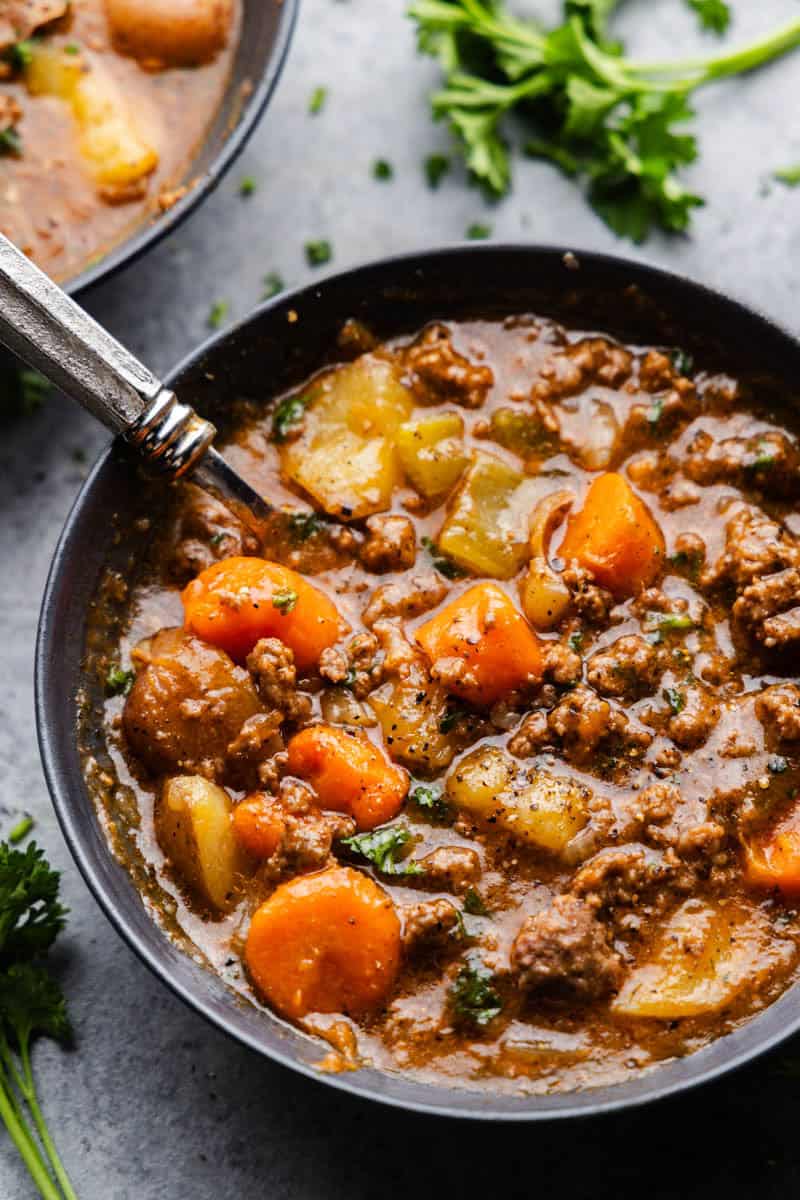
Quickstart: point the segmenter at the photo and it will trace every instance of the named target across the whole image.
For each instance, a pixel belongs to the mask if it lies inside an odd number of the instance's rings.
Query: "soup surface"
[[[0,229],[56,280],[72,277],[150,218],[159,214],[183,194],[186,174],[222,100],[238,35],[239,0],[88,0],[7,0],[0,4]]]
[[[243,411],[226,455],[277,507],[263,547],[198,490],[185,485],[133,586],[110,576],[98,605],[120,604],[127,615],[118,645],[93,639],[90,662],[107,682],[103,753],[87,754],[86,770],[112,831],[125,827],[144,867],[137,877],[165,925],[238,989],[327,1042],[326,1069],[357,1068],[360,1063],[501,1090],[550,1091],[617,1081],[723,1036],[776,997],[796,975],[800,881],[800,816],[796,788],[800,727],[800,689],[794,681],[799,634],[798,444],[766,393],[694,366],[680,350],[631,346],[527,317],[431,325],[411,339],[379,346],[354,322],[342,330],[342,361],[270,405]]]

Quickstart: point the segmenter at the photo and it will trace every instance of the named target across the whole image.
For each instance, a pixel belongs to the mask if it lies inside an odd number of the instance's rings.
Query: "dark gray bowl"
[[[339,1075],[321,1074],[314,1067],[320,1056],[320,1045],[271,1015],[236,998],[223,982],[179,950],[149,916],[129,874],[111,854],[83,779],[76,742],[79,687],[88,685],[83,668],[87,612],[103,569],[110,563],[126,564],[137,549],[131,540],[116,541],[116,528],[126,529],[148,499],[126,449],[114,443],[100,459],[79,494],[57,547],[43,602],[36,657],[36,701],[39,739],[46,777],[63,832],[88,885],[113,924],[149,967],[191,1006],[245,1045],[330,1086],[404,1108],[435,1114],[495,1120],[539,1120],[597,1114],[648,1102],[700,1084],[747,1062],[800,1028],[800,984],[789,989],[777,1002],[735,1032],[688,1058],[671,1062],[621,1084],[570,1094],[519,1098],[416,1082],[400,1073],[388,1074],[369,1069]],[[377,262],[268,302],[236,328],[206,343],[174,372],[169,382],[182,396],[213,415],[221,397],[256,396],[294,384],[335,354],[336,335],[345,317],[361,317],[383,336],[410,331],[431,318],[530,311],[549,314],[584,328],[608,329],[629,339],[684,346],[702,362],[757,376],[761,387],[771,386],[770,377],[792,386],[800,376],[800,344],[763,317],[710,290],[653,268],[599,255],[578,253],[577,260],[552,247],[472,245]]]
[[[158,217],[148,220],[94,264],[63,285],[68,292],[75,294],[107,278],[142,254],[183,221],[213,190],[240,153],[256,126],[277,83],[286,55],[297,15],[299,0],[243,0],[243,16],[241,36],[223,101],[204,142],[186,174],[186,179],[196,181],[183,198]],[[248,82],[253,89],[243,97],[242,89]]]

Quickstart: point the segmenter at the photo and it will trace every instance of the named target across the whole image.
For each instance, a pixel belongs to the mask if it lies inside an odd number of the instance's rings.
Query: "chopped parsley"
[[[292,436],[298,432],[310,397],[303,395],[285,397],[276,407],[273,415],[272,428],[272,440],[279,444],[285,443]]]
[[[331,261],[333,255],[331,243],[326,240],[313,240],[305,243],[305,255],[309,266],[319,266],[324,265]]]
[[[451,166],[451,162],[449,158],[441,154],[434,154],[427,157],[424,162],[424,168],[425,174],[429,187],[434,190],[437,190],[443,178],[449,171]]]
[[[131,689],[136,678],[135,670],[125,670],[118,666],[111,666],[108,671],[105,682],[106,690],[110,695],[123,695],[127,696]]]
[[[239,188],[239,194],[244,198],[248,198],[256,192],[257,188],[257,183],[254,177],[250,176],[246,176],[240,181]]]
[[[429,553],[433,567],[446,578],[452,580],[463,578],[468,573],[441,551],[434,541],[429,537],[423,536],[421,540],[422,547]]]
[[[37,371],[27,368],[22,368],[17,373],[17,379],[20,401],[23,411],[29,414],[39,409],[52,391],[52,386],[49,381]]]
[[[34,826],[34,818],[27,813],[12,829],[7,837],[10,844],[15,845],[24,839]]]
[[[684,694],[675,688],[663,688],[663,696],[669,705],[673,715],[678,715],[684,710],[686,703],[686,699]]]
[[[471,240],[483,240],[487,239],[491,236],[492,230],[491,226],[483,223],[472,223],[467,228],[465,236]]]
[[[33,58],[33,49],[34,45],[31,40],[23,40],[16,43],[9,48],[5,57],[17,70],[23,70],[32,64]]]
[[[663,414],[664,402],[664,398],[657,398],[652,405],[648,408],[647,415],[648,422],[652,426],[658,425]]]
[[[463,909],[467,914],[475,916],[489,916],[489,910],[479,892],[474,887],[469,887],[464,895],[463,902]]]
[[[308,112],[312,115],[317,115],[322,112],[326,102],[328,93],[328,89],[323,86],[319,86],[314,89],[311,95],[308,106]]]
[[[392,876],[410,876],[424,874],[424,869],[419,863],[410,861],[402,856],[413,839],[411,831],[404,825],[391,825],[368,832],[356,835],[342,840],[342,844],[352,852],[373,864],[382,874]]]
[[[788,186],[793,187],[800,185],[800,164],[792,166],[778,169],[773,172],[773,177],[778,181],[783,183]]]
[[[394,176],[394,169],[392,165],[388,160],[382,159],[378,159],[373,163],[372,170],[372,174],[375,179],[379,181],[390,181]]]
[[[212,305],[207,318],[207,323],[208,327],[214,330],[219,329],[223,323],[229,311],[229,305],[227,301],[219,300]]]
[[[448,822],[453,819],[453,812],[441,788],[430,785],[424,784],[416,787],[410,795],[411,802],[424,813],[432,819],[439,821]]]
[[[439,723],[439,731],[444,734],[449,733],[461,719],[469,715],[468,711],[462,707],[456,705],[450,704],[447,711]]]
[[[670,360],[675,370],[682,376],[689,376],[692,372],[694,368],[694,360],[692,355],[680,348],[675,348],[670,355]]]
[[[289,588],[284,588],[273,591],[271,600],[273,607],[280,611],[282,615],[287,615],[293,611],[297,604],[299,597],[297,592]]]
[[[264,290],[262,296],[262,300],[270,299],[279,294],[285,290],[285,283],[281,275],[275,272],[271,272],[264,277]]]
[[[298,544],[304,542],[321,531],[324,527],[324,521],[315,511],[291,513],[288,518],[288,527],[290,539]]]
[[[569,648],[574,652],[580,654],[582,650],[584,638],[584,634],[583,631],[575,631],[569,635],[568,642]]]
[[[16,128],[10,127],[0,132],[0,155],[6,155],[19,156],[22,151],[22,139]]]
[[[467,956],[466,961],[450,990],[450,1001],[455,1015],[458,1019],[483,1028],[489,1025],[492,1020],[501,1013],[503,1007],[501,997],[492,985],[494,978],[493,972],[487,967],[478,954],[473,952]]]

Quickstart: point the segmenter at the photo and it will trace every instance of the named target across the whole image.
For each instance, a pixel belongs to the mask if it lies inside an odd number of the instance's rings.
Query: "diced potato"
[[[442,551],[461,565],[476,573],[502,579],[512,578],[526,559],[530,514],[542,486],[540,481],[526,478],[503,462],[487,454],[479,453],[467,473],[453,500],[449,513],[437,540]]]
[[[67,54],[57,49],[36,43],[32,45],[29,64],[25,68],[25,83],[32,95],[49,95],[57,97],[71,106],[78,126],[78,151],[99,186],[124,190],[147,178],[158,164],[158,153],[142,136],[116,81],[96,64],[89,67],[82,57]]]
[[[501,822],[505,828],[527,842],[557,854],[563,852],[568,844],[586,825],[589,817],[588,806],[591,794],[588,788],[572,780],[542,771],[534,771],[528,784],[503,797],[504,808]]]
[[[313,386],[304,418],[301,436],[282,448],[282,466],[289,478],[305,490],[329,513],[346,518],[359,518],[388,509],[398,473],[394,443],[398,428],[409,416],[413,406],[409,391],[404,387],[393,364],[371,355],[365,355],[354,362],[327,374]]]
[[[167,780],[157,804],[155,817],[158,840],[162,850],[188,888],[212,908],[220,912],[226,911],[233,902],[237,876],[245,866],[233,832],[231,799],[225,790],[200,776],[178,776]]]
[[[434,499],[445,496],[455,485],[466,467],[468,460],[463,444],[463,419],[459,414],[446,412],[428,416],[401,426],[397,433],[396,444],[400,464],[411,483],[425,498]]]
[[[450,773],[446,782],[446,794],[454,806],[485,820],[498,819],[503,811],[501,796],[511,785],[514,775],[514,764],[510,756],[496,747],[483,745],[463,758]]]
[[[98,183],[103,187],[128,188],[145,179],[158,166],[158,155],[152,146],[142,137],[122,95],[111,77],[95,69],[81,78],[73,98],[73,107],[80,129],[78,144],[79,151]]]
[[[448,712],[447,696],[441,687],[407,679],[396,679],[388,682],[370,695],[368,701],[376,716],[383,733],[385,746],[392,759],[405,765],[417,774],[432,775],[448,766],[455,754],[451,737],[441,729],[441,724]]]
[[[84,65],[80,56],[68,55],[57,48],[35,42],[29,44],[30,61],[26,65],[24,75],[26,87],[33,96],[43,95],[54,96],[72,103],[77,85],[84,71]]]
[[[773,970],[788,964],[792,948],[788,941],[777,939],[763,915],[733,900],[715,905],[691,898],[680,906],[667,923],[649,956],[629,976],[612,1005],[613,1012],[625,1017],[669,1020],[714,1014],[727,1006],[748,986],[756,986]]]
[[[225,46],[233,19],[233,0],[104,0],[107,18],[117,48],[146,62],[153,61],[175,66],[191,67],[209,61]]]
[[[517,779],[517,765],[509,755],[495,746],[483,746],[468,754],[450,773],[446,785],[447,795],[453,805],[503,829],[530,845],[558,854],[562,853],[570,842],[588,822],[588,804],[592,796],[588,789],[575,781],[538,771]]]

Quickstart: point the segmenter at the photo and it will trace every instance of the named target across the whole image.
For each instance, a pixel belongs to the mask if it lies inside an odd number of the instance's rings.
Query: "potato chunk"
[[[82,160],[100,187],[110,189],[128,189],[143,182],[158,165],[158,153],[142,134],[115,80],[99,65],[36,42],[30,49],[30,61],[25,70],[25,82],[31,94],[55,96],[71,106],[78,128],[77,146]]]
[[[166,781],[156,807],[155,817],[157,837],[162,850],[184,883],[202,902],[218,912],[225,912],[233,904],[237,876],[245,866],[233,830],[231,799],[225,790],[200,776],[177,776]]]
[[[444,497],[454,486],[462,474],[468,461],[463,444],[464,423],[460,414],[446,412],[427,416],[417,421],[405,423],[397,432],[396,443],[400,463],[409,480],[419,493],[429,500]]]
[[[109,24],[117,49],[136,58],[176,66],[191,66],[209,61],[225,46],[232,25],[233,9],[232,0],[104,0]]]
[[[630,975],[611,1006],[619,1016],[668,1020],[709,1015],[718,1012],[733,1001],[746,987],[759,985],[770,972],[788,964],[791,956],[791,943],[778,939],[761,912],[733,901],[723,901],[715,905],[696,899],[690,899],[680,906],[667,923],[649,955]]]
[[[413,679],[400,678],[389,681],[371,694],[368,699],[383,732],[386,747],[391,758],[406,765],[417,774],[430,776],[448,766],[454,755],[453,739],[440,728],[448,712],[447,695],[441,687]]]
[[[323,376],[307,394],[306,409],[301,436],[282,449],[282,467],[289,479],[304,489],[329,513],[346,519],[363,517],[388,509],[398,474],[394,442],[398,428],[410,415],[412,404],[410,393],[403,385],[393,364],[371,355],[364,355],[356,361]]]
[[[484,453],[478,453],[455,496],[449,513],[437,540],[442,551],[462,566],[476,573],[500,579],[512,578],[526,559],[530,515],[541,487],[537,480],[526,478],[502,461]]]
[[[446,785],[447,795],[453,805],[501,828],[531,846],[560,855],[588,822],[591,794],[588,788],[575,781],[539,770],[518,773],[518,766],[510,756],[496,747],[484,746],[467,755],[450,773]]]

